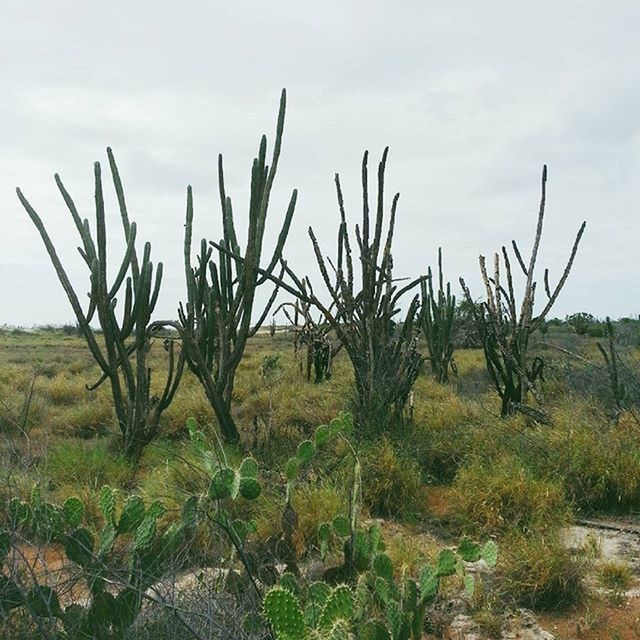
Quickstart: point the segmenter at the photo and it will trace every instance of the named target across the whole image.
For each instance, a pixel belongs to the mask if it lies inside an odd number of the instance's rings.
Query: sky
[[[306,228],[313,226],[325,254],[335,256],[338,213],[332,176],[340,172],[349,221],[360,220],[360,163],[363,150],[370,150],[371,184],[384,146],[389,146],[386,200],[400,192],[394,243],[396,277],[417,276],[435,263],[439,245],[444,251],[445,276],[459,294],[458,276],[463,276],[477,297],[483,293],[477,260],[515,239],[528,257],[535,228],[543,163],[549,166],[547,209],[539,265],[550,269],[552,283],[559,278],[582,220],[588,223],[572,272],[551,316],[582,311],[615,317],[640,314],[640,73],[640,4],[628,1],[500,1],[440,3],[424,0],[224,2],[112,0],[108,2],[0,0],[0,324],[24,325],[70,322],[74,317],[36,231],[14,194],[18,185],[45,222],[82,301],[88,288],[88,272],[77,252],[79,238],[52,177],[57,171],[85,217],[93,222],[93,161],[100,161],[108,179],[107,146],[113,147],[140,241],[152,242],[152,260],[164,262],[165,276],[156,318],[175,319],[177,302],[185,298],[182,260],[186,185],[194,186],[196,238],[219,239],[221,231],[216,169],[218,152],[224,155],[226,179],[240,230],[246,229],[250,167],[263,132],[273,141],[280,88],[287,87],[288,103],[282,154],[269,212],[266,254],[273,245],[292,189],[299,189],[298,205],[284,255],[297,272],[320,282]],[[122,250],[122,232],[111,183],[105,180],[110,257],[114,269]]]

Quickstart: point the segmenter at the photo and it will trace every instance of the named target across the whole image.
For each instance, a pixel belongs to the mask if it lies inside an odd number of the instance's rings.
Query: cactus
[[[349,234],[339,174],[335,175],[335,180],[340,217],[337,259],[327,263],[312,228],[309,233],[318,266],[324,283],[330,295],[331,305],[327,305],[315,295],[308,279],[301,279],[284,263],[285,272],[295,285],[295,295],[301,302],[309,304],[319,310],[347,354],[353,367],[356,387],[355,421],[359,429],[373,432],[387,429],[391,416],[400,417],[422,364],[422,359],[417,350],[416,320],[419,306],[419,295],[414,296],[407,308],[404,321],[400,323],[396,320],[403,296],[419,286],[426,276],[421,276],[400,287],[393,275],[392,244],[399,193],[393,199],[385,238],[383,234],[384,220],[384,182],[388,149],[386,147],[378,167],[377,197],[374,220],[370,220],[368,174],[368,152],[364,153],[362,163],[362,184],[363,206],[362,226],[357,226],[355,231],[359,260],[354,259],[353,252],[354,243]],[[353,265],[357,261],[361,266],[361,282],[357,284]]]
[[[179,332],[189,367],[199,380],[214,411],[223,437],[229,442],[238,442],[239,434],[230,411],[231,400],[236,370],[244,352],[247,342],[261,327],[273,305],[280,287],[276,284],[261,313],[255,313],[256,291],[270,280],[281,258],[296,205],[297,190],[293,190],[275,247],[265,267],[261,267],[265,231],[271,191],[276,175],[283,135],[286,106],[286,91],[282,89],[275,141],[270,167],[266,163],[267,139],[263,136],[252,168],[247,240],[244,254],[240,255],[231,200],[226,193],[222,154],[218,158],[218,177],[222,219],[223,238],[218,243],[201,240],[197,266],[192,266],[193,200],[192,188],[188,186],[184,247],[184,254],[187,295],[186,305],[181,304],[178,312],[179,322],[168,321],[155,323],[154,327],[171,326]]]
[[[442,251],[439,247],[438,252],[438,292],[434,295],[433,276],[430,266],[428,270],[428,280],[421,282],[421,294],[422,304],[419,319],[423,334],[426,340],[429,354],[428,358],[432,372],[438,382],[444,383],[448,382],[449,369],[456,373],[455,362],[453,358],[453,334],[456,299],[451,293],[449,282],[444,288],[442,264]]]
[[[266,594],[263,604],[264,614],[271,626],[276,636],[277,640],[292,640],[296,638],[302,639],[306,637],[306,626],[304,621],[303,614],[296,596],[286,589],[281,587],[274,587]]]
[[[615,343],[615,335],[613,325],[610,318],[606,317],[607,349],[598,341],[596,344],[604,360],[606,366],[615,407],[614,417],[616,422],[618,421],[621,413],[627,408],[626,397],[626,389],[624,383],[620,381],[619,372],[619,358]]]
[[[536,384],[542,377],[544,362],[539,358],[529,359],[529,338],[541,326],[565,284],[571,270],[586,223],[582,223],[576,235],[569,258],[558,282],[552,291],[549,284],[549,271],[545,268],[543,282],[547,300],[541,312],[534,316],[534,306],[537,287],[535,272],[542,233],[546,202],[547,165],[542,171],[541,196],[536,229],[530,260],[526,266],[516,241],[512,241],[514,255],[526,279],[524,293],[518,309],[513,283],[511,264],[506,247],[502,247],[502,262],[499,253],[494,254],[494,270],[492,276],[487,272],[485,256],[479,256],[480,269],[486,292],[486,299],[480,306],[476,305],[463,278],[459,280],[471,309],[482,340],[487,370],[501,400],[501,413],[503,417],[517,411],[526,411],[526,401],[529,391],[538,402],[542,399]],[[506,284],[502,279],[501,275],[506,275]]]
[[[106,149],[118,202],[126,245],[116,276],[110,285],[107,280],[107,239],[101,168],[99,162],[94,164],[96,214],[96,227],[95,238],[91,233],[88,220],[81,220],[76,205],[57,174],[55,180],[65,202],[69,209],[82,243],[79,251],[89,270],[90,291],[88,309],[84,311],[41,218],[18,188],[17,195],[40,235],[62,286],[76,316],[79,328],[102,374],[94,384],[86,386],[93,391],[106,381],[110,382],[115,411],[123,442],[124,451],[129,459],[137,461],[144,447],[158,435],[161,413],[169,406],[177,389],[183,368],[184,358],[181,350],[176,361],[174,343],[170,338],[164,342],[168,355],[167,371],[164,388],[159,398],[150,396],[151,371],[148,356],[154,332],[151,326],[151,319],[159,294],[162,277],[162,263],[158,263],[155,272],[151,259],[151,245],[146,242],[141,263],[135,247],[137,228],[135,222],[130,222],[119,172],[111,149]],[[96,333],[90,324],[95,315],[101,327],[105,348],[100,348]],[[123,284],[125,285],[122,320],[117,320],[116,309]]]
[[[29,504],[16,499],[11,501],[10,511],[16,516],[29,513],[31,517],[15,517],[14,521],[25,532],[48,533],[50,540],[61,542],[68,560],[80,566],[90,596],[86,605],[70,604],[63,609],[55,589],[37,583],[28,591],[24,591],[10,578],[3,576],[0,580],[0,610],[4,612],[12,608],[25,607],[34,619],[55,617],[61,620],[68,637],[84,639],[121,636],[123,632],[134,623],[141,606],[141,594],[159,578],[183,539],[186,528],[182,523],[175,523],[161,532],[158,520],[165,512],[164,506],[156,500],[147,509],[139,496],[131,496],[125,502],[116,528],[116,506],[115,491],[106,485],[100,492],[99,507],[105,518],[103,529],[97,536],[98,546],[92,533],[80,525],[84,515],[84,506],[77,497],[69,497],[62,506],[45,503],[35,490]],[[128,572],[122,573],[122,559],[113,557],[114,540],[120,536],[130,536],[133,543],[129,548],[130,558]],[[12,543],[9,535],[0,531],[0,559],[4,561]],[[116,598],[106,590],[107,581],[122,587]]]
[[[274,316],[281,310],[292,326],[294,334],[294,359],[298,360],[300,350],[302,346],[306,346],[306,380],[311,381],[312,369],[314,372],[314,382],[317,384],[330,379],[332,375],[332,365],[334,357],[342,350],[342,344],[330,338],[331,325],[322,319],[322,315],[318,321],[314,319],[311,312],[311,303],[307,300],[296,300],[295,303],[289,302],[282,303],[274,312]],[[301,373],[303,370],[303,364],[301,360],[299,365]],[[289,309],[293,309],[293,314],[289,313]],[[303,323],[298,323],[301,317]]]

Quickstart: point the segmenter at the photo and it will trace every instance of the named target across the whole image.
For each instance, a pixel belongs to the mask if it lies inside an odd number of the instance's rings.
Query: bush
[[[549,454],[547,459],[538,462],[546,474],[557,476],[563,479],[567,497],[582,511],[626,511],[640,507],[640,450],[637,444],[640,439],[640,427],[630,416],[622,415],[618,425],[611,424],[601,412],[587,409],[574,402],[571,406],[554,414],[556,426],[544,434]]]
[[[85,399],[85,393],[84,384],[79,378],[73,379],[68,378],[64,373],[59,373],[49,380],[46,386],[46,392],[49,398],[54,405],[70,405],[81,402]]]
[[[376,516],[406,517],[424,510],[424,500],[420,469],[415,460],[399,449],[395,448],[387,438],[382,439],[367,445],[361,453],[362,475],[362,488],[363,504]]]
[[[507,457],[491,463],[477,461],[460,471],[454,480],[451,510],[464,530],[489,534],[504,534],[513,530],[523,534],[552,530],[566,523],[570,515],[570,510],[565,500],[562,483],[537,477],[515,457]]]
[[[537,610],[564,609],[581,603],[586,595],[585,578],[590,564],[584,557],[574,555],[562,545],[555,534],[548,536],[518,536],[500,543],[500,557],[499,574],[501,586],[507,597],[514,600],[518,605]]]
[[[88,439],[98,436],[103,436],[107,434],[113,421],[113,407],[106,396],[91,396],[86,402],[77,403],[64,408],[58,407],[48,419],[47,425],[53,433],[70,437]]]
[[[82,487],[98,489],[105,484],[112,484],[118,486],[124,485],[132,476],[132,469],[121,455],[115,455],[109,451],[105,442],[88,443],[68,441],[52,448],[46,457],[45,464],[45,469],[51,488],[55,488],[61,485],[66,485],[78,489]]]

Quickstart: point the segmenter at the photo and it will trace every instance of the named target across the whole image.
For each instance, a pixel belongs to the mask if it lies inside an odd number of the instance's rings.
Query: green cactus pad
[[[313,628],[317,627],[319,622],[322,611],[331,592],[331,588],[325,582],[313,582],[307,589],[307,600],[304,614],[307,625]]]
[[[157,519],[161,517],[166,513],[166,509],[162,502],[158,500],[154,500],[146,511],[145,518],[150,518]]]
[[[483,546],[481,550],[481,558],[485,561],[487,565],[491,567],[495,567],[497,563],[498,555],[498,548],[495,542],[489,539]]]
[[[287,480],[291,482],[297,477],[299,470],[300,466],[300,462],[297,457],[291,457],[287,462],[285,466],[285,475]]]
[[[465,574],[463,578],[464,585],[466,593],[471,596],[474,594],[476,581],[474,576],[470,574]]]
[[[374,583],[374,592],[377,599],[381,604],[385,605],[389,602],[390,596],[390,586],[388,582],[383,578],[376,576]]]
[[[346,620],[338,619],[333,625],[326,636],[327,640],[352,640],[353,637],[349,629],[349,625]]]
[[[379,554],[375,556],[373,563],[373,570],[376,575],[381,577],[389,581],[393,581],[393,565],[391,560],[388,555],[384,554]]]
[[[480,559],[481,549],[479,545],[466,538],[464,538],[460,543],[458,548],[458,552],[461,558],[466,562],[475,562]]]
[[[422,569],[419,580],[420,594],[421,601],[430,601],[435,598],[439,590],[440,581],[438,576],[431,566],[427,566]]]
[[[345,516],[339,515],[333,519],[332,523],[334,531],[339,537],[346,537],[350,535],[351,531],[349,520]]]
[[[305,626],[302,612],[297,598],[287,590],[280,587],[273,587],[266,595],[263,602],[263,607],[265,616],[271,625],[278,640],[301,639],[305,638],[306,634]]]
[[[252,458],[245,458],[241,464],[239,470],[241,478],[250,478],[257,479],[258,471],[258,466],[256,461]]]
[[[226,498],[231,497],[233,491],[233,487],[236,479],[236,474],[234,470],[229,468],[224,468],[217,471],[213,478],[209,487],[208,495],[213,500],[220,500]]]
[[[134,531],[140,524],[144,518],[145,514],[145,506],[141,496],[133,495],[127,498],[123,507],[118,524],[117,529],[118,533],[123,534]]]
[[[79,498],[72,496],[65,501],[63,505],[63,516],[66,524],[71,527],[74,528],[78,527],[81,523],[84,515],[84,506],[82,502]]]
[[[182,521],[184,528],[191,531],[196,528],[198,520],[198,497],[194,495],[189,497],[183,506],[182,511]]]
[[[329,439],[331,435],[330,429],[328,425],[321,425],[316,428],[314,439],[316,447],[319,447],[325,444]]]
[[[320,617],[318,626],[322,629],[329,630],[338,619],[351,620],[354,612],[354,603],[352,593],[347,585],[339,585],[332,590],[328,597]]]
[[[408,577],[405,577],[402,583],[402,600],[403,610],[412,614],[415,614],[418,606],[418,586],[414,580]]]
[[[299,444],[297,449],[296,456],[298,460],[301,465],[307,464],[311,459],[315,452],[315,447],[314,443],[310,440],[306,440]]]
[[[101,489],[98,502],[99,508],[105,520],[109,522],[115,522],[116,498],[116,494],[113,488],[108,485],[104,485]]]
[[[134,533],[134,547],[137,551],[141,551],[149,549],[155,536],[156,530],[156,518],[146,516]]]
[[[373,523],[368,529],[370,548],[372,553],[384,551],[384,544],[382,540],[382,535],[380,525],[377,523]]]
[[[364,625],[360,633],[361,640],[393,640],[390,632],[386,625],[379,621],[367,621]]]
[[[250,477],[240,477],[239,492],[242,497],[248,500],[253,500],[259,497],[261,493],[262,489],[260,482],[254,478]]]
[[[457,562],[455,554],[450,549],[445,549],[440,552],[437,563],[436,570],[437,575],[441,577],[452,576],[456,571]]]
[[[332,526],[327,522],[323,522],[318,526],[317,535],[319,541],[324,542],[329,542],[331,535]]]
[[[401,637],[401,631],[405,622],[400,603],[392,599],[391,599],[386,603],[385,611],[387,622],[393,638]]]
[[[81,528],[68,534],[64,541],[65,552],[69,560],[81,566],[86,567],[92,562],[93,558],[94,540],[92,535],[87,529]]]
[[[298,597],[300,596],[300,586],[294,574],[290,572],[285,572],[280,579],[279,586],[287,590],[294,595]]]
[[[108,521],[103,528],[100,534],[99,539],[99,551],[103,556],[111,552],[117,533],[115,527],[111,521]]]

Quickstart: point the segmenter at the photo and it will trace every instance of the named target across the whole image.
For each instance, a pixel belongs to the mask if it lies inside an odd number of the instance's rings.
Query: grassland
[[[403,428],[377,441],[362,443],[358,453],[362,468],[363,517],[381,522],[388,539],[389,555],[408,571],[452,540],[467,535],[498,540],[500,558],[493,585],[473,599],[473,614],[489,634],[505,607],[524,606],[539,611],[550,611],[561,620],[582,620],[583,637],[597,637],[599,627],[621,603],[603,595],[603,585],[617,592],[631,588],[637,579],[630,565],[618,566],[601,558],[594,549],[569,550],[562,542],[562,532],[578,517],[633,522],[640,510],[640,425],[630,411],[612,419],[612,400],[604,370],[587,362],[599,363],[594,337],[572,335],[566,327],[554,327],[538,341],[557,345],[581,356],[575,359],[543,344],[536,347],[547,359],[544,401],[551,423],[541,424],[521,414],[507,419],[499,418],[499,402],[486,374],[481,350],[458,350],[455,356],[458,374],[447,386],[435,383],[425,371],[415,384],[413,416],[405,416]],[[84,501],[87,526],[98,526],[100,517],[94,506],[101,487],[108,483],[126,493],[137,492],[150,501],[160,497],[169,507],[167,518],[178,511],[190,489],[199,482],[185,428],[186,417],[194,417],[210,436],[216,429],[213,414],[196,379],[187,372],[172,406],[163,415],[162,438],[147,448],[139,466],[134,468],[120,455],[108,389],[87,392],[85,385],[97,378],[97,371],[81,338],[52,331],[21,333],[6,330],[0,336],[0,489],[4,505],[11,496],[26,497],[37,484],[50,500],[60,502],[75,494]],[[233,405],[242,434],[241,446],[226,453],[237,461],[250,450],[271,482],[254,507],[258,539],[267,543],[279,527],[282,497],[275,474],[316,427],[351,407],[352,381],[348,359],[338,355],[332,380],[318,385],[306,381],[294,356],[290,335],[283,331],[273,337],[261,333],[250,342],[236,379]],[[345,511],[351,470],[348,452],[338,443],[320,457],[313,473],[297,486],[291,500],[299,518],[294,543],[299,557],[312,559],[319,549],[318,526]],[[211,541],[203,540],[190,561],[204,566],[211,563]],[[269,380],[260,374],[264,356],[280,354],[278,371]],[[638,370],[640,351],[631,340],[625,354],[629,368]],[[431,632],[436,635],[442,627],[434,611]]]

